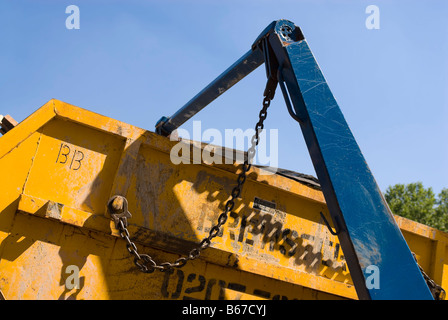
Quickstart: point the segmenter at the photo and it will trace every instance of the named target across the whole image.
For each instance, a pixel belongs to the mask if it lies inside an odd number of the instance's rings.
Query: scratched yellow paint
[[[104,207],[104,203],[108,200],[114,177],[113,173],[117,168],[124,142],[111,135],[68,121],[62,121],[56,119],[51,121],[41,129],[41,134],[38,147],[33,162],[33,167],[29,174],[24,193],[43,199],[51,199],[56,202],[78,209],[90,212],[100,212]],[[41,186],[45,180],[45,189]]]
[[[337,237],[329,233],[318,212],[329,215],[322,193],[318,190],[279,175],[266,175],[260,168],[252,168],[241,195],[222,230],[198,260],[190,261],[183,269],[145,274],[139,272],[106,211],[106,204],[111,196],[118,194],[127,197],[132,217],[129,221],[129,232],[139,251],[150,255],[158,262],[173,261],[189,252],[209,231],[216,222],[235,183],[240,166],[231,164],[172,164],[169,152],[178,142],[104,116],[53,99],[0,139],[0,175],[2,179],[2,195],[0,199],[0,291],[8,299],[358,299]],[[445,233],[396,216],[399,226],[422,267],[438,283],[448,288],[448,237]]]

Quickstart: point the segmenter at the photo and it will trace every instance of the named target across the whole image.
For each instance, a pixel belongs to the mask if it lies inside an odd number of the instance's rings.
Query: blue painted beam
[[[294,110],[300,123],[301,128],[333,221],[337,223],[340,230],[339,239],[360,300],[362,299],[434,299],[423,277],[401,232],[393,217],[350,129],[305,39],[296,41],[282,35],[279,31],[283,24],[292,26],[290,21],[277,21],[276,32],[270,35],[269,42],[274,51],[281,70],[281,75],[288,89]],[[378,272],[379,288],[373,287],[365,282],[371,270]]]

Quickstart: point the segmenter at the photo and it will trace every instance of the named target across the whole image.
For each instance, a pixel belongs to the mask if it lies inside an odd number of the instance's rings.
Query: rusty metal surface
[[[262,168],[251,168],[244,189],[222,231],[198,260],[189,262],[183,269],[143,274],[136,268],[106,209],[107,202],[114,195],[125,195],[132,216],[128,221],[130,234],[140,251],[148,254],[159,262],[173,261],[189,252],[207,234],[221,212],[235,182],[239,167],[232,165],[183,164],[175,165],[170,161],[170,150],[177,142],[129,125],[58,101],[53,99],[14,129],[15,134],[0,138],[0,168],[5,188],[0,204],[0,289],[7,299],[179,299],[187,298],[208,299],[326,299],[357,298],[337,236],[330,234],[319,213],[329,214],[320,190],[280,175],[263,175]],[[404,234],[423,267],[436,282],[447,285],[447,234],[402,219],[397,219]],[[79,287],[69,286],[75,274]],[[72,267],[80,273],[70,273]]]

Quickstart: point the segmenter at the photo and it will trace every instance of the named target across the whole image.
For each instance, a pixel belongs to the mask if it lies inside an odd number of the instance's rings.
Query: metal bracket
[[[337,216],[335,217],[334,222],[335,227],[335,231],[333,231],[333,230],[325,216],[321,211],[320,214],[320,215],[329,231],[331,234],[336,236],[340,234],[341,230],[341,228],[339,224]]]
[[[131,213],[128,210],[128,202],[126,198],[122,196],[116,195],[112,197],[111,197],[107,204],[107,208],[111,216],[111,217],[115,224],[116,229],[120,229],[119,226],[121,220],[126,228],[128,225],[127,219],[132,217]]]
[[[264,58],[266,70],[267,82],[264,94],[265,97],[271,100],[274,98],[277,85],[278,81],[277,74],[278,67],[278,63],[270,47],[267,37],[265,37],[260,40],[260,49],[262,50]]]
[[[287,108],[288,112],[293,119],[300,123],[301,123],[305,122],[293,111],[293,109],[290,98],[289,93],[284,83],[283,74],[282,76],[283,67],[278,68],[278,74],[277,76],[279,85],[281,89]]]
[[[9,115],[4,116],[0,115],[0,133],[4,135],[5,134],[9,131],[13,129],[14,127],[18,125],[18,122],[15,120]]]

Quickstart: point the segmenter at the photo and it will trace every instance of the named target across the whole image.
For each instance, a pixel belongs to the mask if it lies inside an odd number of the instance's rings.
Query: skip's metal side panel
[[[230,165],[183,164],[173,165],[169,154],[177,142],[103,116],[58,101],[52,100],[0,139],[0,172],[4,184],[3,195],[0,200],[0,289],[7,299],[179,299],[188,298],[209,299],[252,298],[289,299],[325,299],[356,298],[343,255],[335,237],[328,235],[318,213],[326,210],[322,195],[319,191],[280,176],[264,176],[255,167],[249,174],[246,189],[220,235],[203,254],[202,259],[173,272],[145,274],[139,272],[106,211],[107,200],[113,195],[122,194],[129,199],[129,208],[132,213],[129,230],[140,251],[149,254],[158,261],[173,261],[185,254],[207,234],[212,223],[218,216],[235,180],[238,166]],[[66,285],[71,279],[73,266],[79,269],[79,289]],[[200,150],[187,143],[192,153]],[[301,209],[292,210],[294,202]]]
[[[221,212],[238,173],[238,166],[222,164],[187,164],[194,152],[203,150],[188,143],[191,153],[183,158],[187,163],[174,165],[169,155],[178,142],[53,99],[0,139],[0,174],[3,184],[0,200],[0,289],[6,299],[296,299],[358,299],[338,237],[329,233],[319,213],[329,214],[322,192],[281,175],[265,175],[261,169],[253,168],[250,172],[244,190],[222,231],[199,259],[171,272],[144,274],[138,271],[123,241],[106,211],[107,200],[113,195],[120,194],[127,197],[132,217],[129,221],[129,231],[140,252],[147,253],[159,262],[173,261],[185,254],[205,236]],[[447,234],[403,219],[399,220],[412,249],[427,273],[437,282],[447,286]]]

